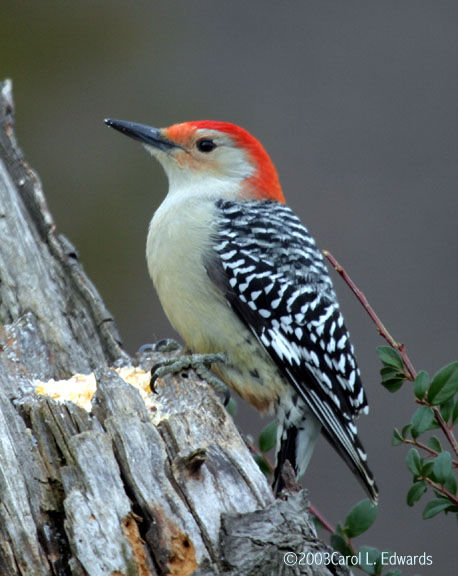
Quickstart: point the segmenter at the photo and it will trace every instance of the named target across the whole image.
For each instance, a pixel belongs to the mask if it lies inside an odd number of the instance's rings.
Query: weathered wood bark
[[[348,574],[343,568],[308,565],[287,567],[283,560],[285,552],[319,552],[327,549],[315,536],[303,492],[275,502],[266,482],[229,417],[210,388],[191,373],[188,377],[166,378],[158,384],[154,413],[147,409],[138,391],[119,377],[109,366],[134,362],[121,347],[114,322],[93,285],[86,276],[69,241],[57,233],[36,174],[28,167],[14,139],[11,83],[0,84],[0,538],[0,575],[15,575],[191,575]],[[73,403],[60,403],[35,394],[34,379],[60,378],[96,370],[97,388],[90,414]],[[164,355],[158,351],[140,359],[147,368]]]

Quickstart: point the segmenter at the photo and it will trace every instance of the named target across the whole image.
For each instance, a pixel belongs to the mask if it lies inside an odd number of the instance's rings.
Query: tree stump
[[[119,375],[121,366],[136,366],[146,374],[153,364],[168,357],[160,348],[133,360],[123,349],[113,320],[79,262],[76,250],[65,237],[57,233],[37,175],[26,163],[14,137],[14,110],[10,80],[0,83],[0,527],[0,576],[88,575],[92,576],[151,575],[278,575],[283,574],[348,575],[347,568],[311,564],[302,553],[329,553],[329,548],[318,540],[309,513],[305,491],[275,501],[269,486],[228,415],[210,387],[193,373],[159,380],[155,394],[149,392],[149,401]],[[63,393],[72,385],[66,380],[76,373],[94,372],[97,385],[90,411],[70,401],[58,401],[37,392],[37,381],[58,380]],[[286,552],[294,551],[303,562],[290,567],[283,561]]]

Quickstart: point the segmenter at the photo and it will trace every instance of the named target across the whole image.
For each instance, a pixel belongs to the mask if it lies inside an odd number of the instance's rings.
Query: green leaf
[[[414,382],[414,391],[415,395],[419,400],[423,399],[429,386],[430,380],[429,376],[427,372],[422,370],[417,375]]]
[[[382,362],[382,367],[380,371],[383,386],[392,393],[400,389],[405,380],[404,365],[398,351],[390,347],[379,347],[377,350],[379,356]]]
[[[270,468],[267,462],[261,455],[257,454],[253,454],[254,459],[265,476],[270,476],[271,472]]]
[[[401,435],[405,438],[407,437],[410,432],[411,428],[411,424],[407,424],[402,428]]]
[[[440,452],[442,451],[442,448],[440,443],[438,439],[434,436],[433,436],[429,439],[428,444],[428,446],[433,450],[439,453]]]
[[[454,402],[453,398],[449,398],[448,400],[441,404],[440,409],[440,411],[441,415],[445,422],[448,422],[452,415],[454,407]]]
[[[375,575],[379,573],[378,569],[380,565],[381,559],[381,555],[380,551],[376,548],[367,546],[361,546],[358,551],[358,557],[360,558],[360,562],[359,567],[368,574]]]
[[[344,556],[352,556],[354,555],[353,551],[342,536],[334,533],[330,537],[330,543],[333,549],[339,552]]]
[[[452,415],[452,424],[455,425],[458,421],[458,400],[456,401],[455,402],[454,407]]]
[[[457,482],[453,472],[451,472],[444,483],[444,488],[449,492],[452,494],[456,495],[457,491]]]
[[[398,351],[391,347],[387,346],[378,346],[377,349],[377,353],[383,365],[393,367],[398,369],[401,373],[404,369],[404,365],[401,357]]]
[[[402,444],[403,440],[403,438],[400,432],[395,428],[393,432],[392,441],[392,445],[395,446]]]
[[[428,502],[423,512],[423,519],[428,519],[449,508],[453,508],[453,504],[449,500],[445,498],[435,498]]]
[[[236,414],[237,410],[237,403],[235,399],[231,397],[229,400],[229,401],[225,407],[226,411],[234,418]]]
[[[411,426],[412,424],[411,433],[413,438],[416,438],[422,433],[430,428],[435,419],[434,413],[431,407],[427,406],[420,406],[414,413],[411,419]]]
[[[447,451],[442,451],[438,456],[434,458],[433,472],[436,479],[440,484],[444,484],[449,476],[452,472],[452,461],[451,454]]]
[[[356,537],[364,532],[372,525],[376,518],[378,509],[368,498],[360,502],[353,507],[347,516],[345,521],[344,530],[345,534],[350,538]]]
[[[418,450],[414,448],[409,450],[407,457],[407,466],[414,476],[418,476],[421,471],[421,459]]]
[[[427,399],[431,404],[436,405],[441,404],[458,393],[458,360],[444,367],[437,372],[432,381],[427,395]]]
[[[382,385],[390,392],[393,393],[399,390],[402,386],[404,382],[404,377],[400,378],[401,377],[395,377],[385,381],[382,381]]]
[[[320,519],[315,516],[312,516],[312,520],[317,531],[320,529],[324,528],[324,525]]]
[[[406,498],[408,506],[413,506],[414,503],[420,499],[427,489],[427,484],[423,481],[418,481],[413,484],[409,490],[407,494],[407,498]]]
[[[433,461],[429,460],[428,461],[424,460],[422,461],[421,474],[421,475],[427,477],[431,477],[433,469],[434,463]]]
[[[336,526],[335,527],[335,533],[339,535],[344,536],[343,529],[343,528],[342,524],[338,522]]]
[[[402,377],[402,374],[395,368],[389,366],[387,367],[382,367],[380,371],[380,372],[382,379],[382,383],[390,380],[394,378],[398,378]]]
[[[273,421],[267,425],[262,431],[259,437],[258,443],[260,449],[262,453],[265,453],[272,449],[276,444],[277,438],[277,422]]]

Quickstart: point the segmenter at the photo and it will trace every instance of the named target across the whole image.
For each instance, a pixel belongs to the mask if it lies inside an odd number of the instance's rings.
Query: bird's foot
[[[137,355],[154,352],[160,352],[162,353],[167,352],[171,352],[179,350],[181,346],[178,342],[172,339],[168,338],[164,338],[154,343],[149,343],[141,345],[137,352]]]
[[[212,373],[210,368],[212,363],[222,363],[226,362],[226,356],[222,353],[216,353],[214,354],[190,354],[183,355],[177,358],[168,359],[153,366],[151,370],[151,381],[150,385],[153,392],[156,392],[155,387],[156,380],[170,374],[175,374],[192,369],[204,380],[210,384],[215,390],[219,394],[223,395],[223,403],[226,407],[230,399],[230,393],[228,387],[216,375]]]

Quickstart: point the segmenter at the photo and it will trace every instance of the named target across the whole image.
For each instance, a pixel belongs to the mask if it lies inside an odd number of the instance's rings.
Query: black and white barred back
[[[218,217],[215,223],[213,248],[217,255],[222,273],[217,281],[223,287],[228,303],[267,351],[294,390],[291,409],[282,406],[281,415],[283,419],[277,455],[276,482],[285,459],[289,459],[297,471],[302,467],[295,457],[299,450],[296,444],[297,408],[305,405],[304,418],[311,412],[321,425],[323,433],[355,473],[371,497],[377,499],[377,490],[372,474],[366,464],[366,455],[358,438],[354,418],[368,408],[353,350],[323,257],[309,233],[291,209],[280,203],[269,201],[238,202],[217,200]]]

